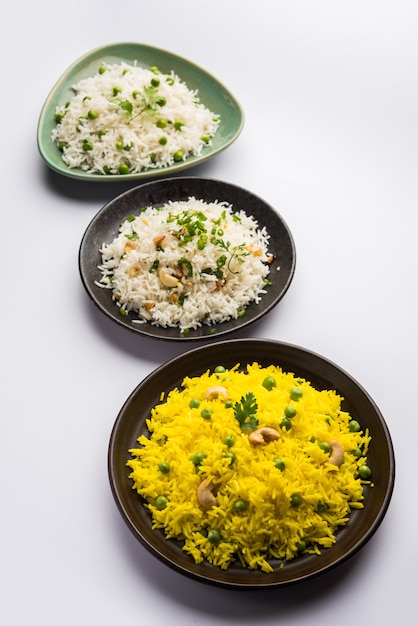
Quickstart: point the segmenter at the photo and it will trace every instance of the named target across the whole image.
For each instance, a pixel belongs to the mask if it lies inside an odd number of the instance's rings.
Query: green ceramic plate
[[[47,98],[40,115],[37,132],[37,141],[40,154],[50,168],[63,175],[77,179],[108,182],[148,179],[171,174],[202,163],[225,149],[235,141],[242,129],[244,121],[243,111],[234,97],[220,82],[207,72],[191,62],[167,51],[136,43],[117,43],[94,49],[77,60],[68,68],[55,85]],[[55,108],[75,95],[71,86],[84,78],[95,75],[101,63],[115,64],[122,62],[132,63],[135,61],[145,69],[156,65],[163,73],[173,71],[185,82],[189,89],[197,90],[200,100],[206,107],[220,115],[221,123],[211,145],[203,149],[201,155],[189,157],[184,161],[168,167],[149,170],[140,173],[123,175],[111,175],[89,174],[77,168],[69,168],[62,160],[60,151],[51,139],[51,133],[55,125]]]

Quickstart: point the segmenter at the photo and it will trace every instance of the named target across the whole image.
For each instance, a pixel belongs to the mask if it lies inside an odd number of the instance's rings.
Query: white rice
[[[242,210],[233,213],[232,206],[224,202],[208,202],[191,197],[186,201],[168,202],[160,208],[147,207],[121,224],[118,236],[110,243],[104,243],[101,248],[102,263],[99,267],[102,275],[98,285],[112,290],[112,296],[122,315],[132,312],[138,315],[138,320],[162,327],[179,327],[182,332],[199,327],[203,324],[211,325],[242,316],[250,302],[259,303],[266,287],[272,256],[268,251],[269,236],[265,228],[259,228],[257,221]]]
[[[138,173],[142,171],[169,166],[176,162],[184,161],[189,155],[199,155],[204,147],[209,145],[219,126],[220,118],[200,103],[197,91],[192,91],[175,73],[163,74],[156,69],[151,70],[123,63],[100,67],[96,75],[82,80],[73,86],[75,96],[66,103],[57,107],[55,113],[57,123],[52,132],[52,139],[62,151],[62,160],[71,168],[78,168],[89,173],[112,174]]]

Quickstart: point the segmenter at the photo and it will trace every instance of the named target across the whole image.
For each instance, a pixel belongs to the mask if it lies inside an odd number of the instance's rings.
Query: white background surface
[[[185,626],[298,624],[344,626],[354,623],[377,624],[415,613],[418,497],[416,488],[418,421],[414,399],[417,392],[417,320],[418,6],[415,0],[287,1],[204,1],[118,2],[114,0],[61,2],[41,1],[9,4],[1,41],[2,72],[0,105],[3,123],[1,160],[2,276],[1,336],[2,381],[0,457],[2,594],[0,620],[7,625],[137,624]],[[237,142],[210,162],[184,174],[218,178],[247,188],[277,208],[292,230],[298,253],[295,277],[287,296],[269,316],[246,332],[246,336],[273,338],[304,346],[338,363],[363,385],[379,405],[392,435],[397,461],[397,477],[391,506],[377,534],[348,565],[309,583],[275,591],[241,593],[208,586],[179,575],[152,557],[131,535],[114,505],[107,479],[107,444],[116,415],[129,394],[146,375],[185,347],[140,338],[108,321],[87,298],[78,275],[77,251],[87,223],[106,202],[132,185],[78,183],[50,172],[41,160],[36,145],[36,127],[43,102],[59,77],[73,61],[95,47],[120,41],[142,42],[184,56],[213,74],[230,89],[245,110],[245,126]]]

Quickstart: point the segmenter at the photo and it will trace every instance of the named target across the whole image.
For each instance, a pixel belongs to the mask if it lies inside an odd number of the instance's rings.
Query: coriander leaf
[[[248,392],[246,395],[241,398],[240,402],[236,402],[233,407],[235,416],[239,423],[242,429],[252,429],[257,427],[258,423],[258,419],[256,415],[258,409],[258,405],[255,397],[252,392]]]
[[[127,114],[132,115],[133,107],[132,103],[128,100],[124,100],[119,103],[120,108],[126,112]]]

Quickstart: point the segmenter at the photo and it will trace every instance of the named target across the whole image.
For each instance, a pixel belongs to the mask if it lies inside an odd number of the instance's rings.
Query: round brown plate
[[[240,187],[222,181],[192,177],[165,179],[147,183],[134,188],[113,199],[100,210],[89,224],[81,242],[79,253],[79,268],[82,281],[88,294],[101,311],[118,324],[134,332],[153,338],[175,341],[203,340],[209,337],[217,337],[241,329],[258,320],[274,308],[287,292],[294,275],[296,259],[295,247],[291,233],[285,222],[276,210],[259,197]],[[132,321],[138,317],[131,313],[123,318],[112,298],[111,290],[96,285],[102,276],[98,267],[101,262],[100,249],[103,243],[109,243],[117,236],[119,227],[122,221],[145,206],[160,206],[169,201],[187,201],[191,196],[209,203],[217,200],[226,202],[233,206],[234,211],[242,210],[256,219],[260,228],[265,227],[270,236],[269,252],[276,256],[268,277],[273,283],[266,287],[266,291],[259,304],[251,303],[247,308],[244,316],[212,326],[204,325],[197,329],[191,329],[188,335],[183,335],[177,327],[166,328],[148,323],[139,324]]]
[[[366,544],[381,524],[390,503],[395,481],[395,460],[391,438],[383,417],[373,400],[355,379],[332,362],[317,354],[294,345],[262,339],[222,341],[188,351],[159,367],[136,387],[121,409],[111,434],[108,455],[108,468],[111,487],[117,507],[131,531],[146,548],[164,563],[185,575],[201,581],[226,587],[245,588],[277,587],[306,580],[324,573],[346,562]],[[318,389],[334,389],[345,399],[342,406],[370,432],[372,439],[368,455],[368,463],[373,469],[373,487],[365,486],[364,509],[353,511],[348,523],[338,534],[336,544],[319,555],[302,555],[280,567],[280,563],[273,563],[274,571],[270,574],[245,569],[237,563],[224,571],[206,563],[198,565],[182,550],[179,540],[167,540],[161,530],[151,530],[151,517],[132,485],[126,464],[130,457],[128,450],[137,446],[138,436],[147,432],[146,421],[153,406],[159,403],[161,392],[180,387],[184,376],[197,376],[219,364],[229,368],[239,363],[243,366],[253,361],[265,366],[273,364],[308,380]]]

